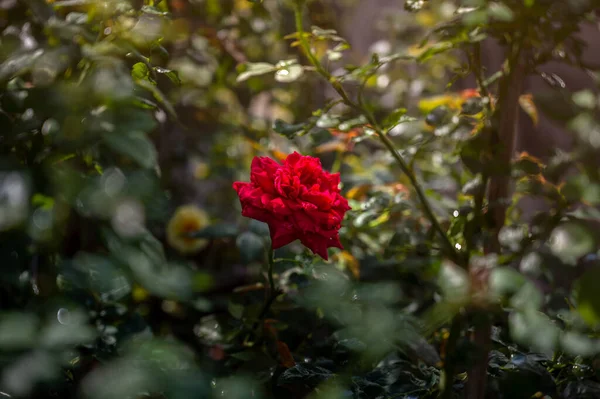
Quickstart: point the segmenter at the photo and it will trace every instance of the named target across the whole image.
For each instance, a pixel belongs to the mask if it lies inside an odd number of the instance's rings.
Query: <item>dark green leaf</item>
[[[264,256],[265,246],[265,241],[259,236],[254,233],[248,231],[243,233],[239,235],[236,241],[236,244],[244,261],[249,262],[260,260]]]
[[[117,152],[129,157],[145,168],[152,168],[156,166],[157,158],[156,150],[152,142],[148,139],[144,133],[137,131],[124,132],[121,131],[113,133],[106,133],[102,136],[107,145]]]

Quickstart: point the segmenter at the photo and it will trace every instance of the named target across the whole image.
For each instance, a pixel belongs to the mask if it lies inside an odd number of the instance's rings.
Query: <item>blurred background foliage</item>
[[[600,74],[583,59],[584,45],[576,33],[581,23],[596,23],[595,0],[401,1],[380,20],[362,20],[382,37],[361,54],[339,32],[344,11],[360,6],[360,1],[308,1],[305,24],[314,54],[368,113],[346,108],[300,50],[290,1],[204,0],[186,1],[2,0],[0,12],[0,396],[19,398],[429,398],[437,397],[451,363],[450,394],[464,398],[466,377],[480,348],[473,343],[472,305],[493,319],[486,398],[600,398],[600,292],[599,227],[600,179],[597,157],[600,140],[599,99],[596,85],[573,91],[558,76],[539,72],[538,67],[553,58],[587,72],[597,82]],[[267,309],[264,252],[269,245],[266,225],[243,218],[231,182],[248,179],[252,156],[265,155],[280,160],[293,150],[320,157],[326,169],[341,173],[343,191],[352,206],[340,233],[345,249],[332,251],[328,262],[317,259],[296,243],[276,251],[275,280],[282,293]],[[569,148],[552,148],[540,157],[521,152],[512,163],[512,181],[516,183],[506,222],[499,235],[500,251],[483,252],[487,228],[481,196],[495,167],[485,140],[502,70],[482,69],[471,55],[486,39],[510,44],[520,32],[526,39],[528,74],[543,75],[549,86],[545,92],[519,95],[522,117],[534,124],[546,116],[572,138]],[[470,268],[452,263],[407,178],[377,135],[367,116],[372,113],[418,179],[452,246]],[[463,319],[462,327],[449,341],[451,319]],[[480,73],[479,90],[467,80]]]

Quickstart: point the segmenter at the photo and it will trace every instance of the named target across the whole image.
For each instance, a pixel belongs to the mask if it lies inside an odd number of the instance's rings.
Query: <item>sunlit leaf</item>
[[[534,126],[537,126],[539,121],[539,117],[537,109],[533,100],[533,96],[530,94],[524,94],[519,97],[519,104],[525,113],[530,117],[534,124]]]
[[[274,65],[266,63],[247,63],[245,71],[238,75],[237,82],[242,82],[252,77],[263,75],[268,73],[277,71],[277,67]]]

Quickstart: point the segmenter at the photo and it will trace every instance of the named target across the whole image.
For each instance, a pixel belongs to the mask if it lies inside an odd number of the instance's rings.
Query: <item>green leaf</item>
[[[208,290],[214,286],[214,281],[213,276],[205,272],[196,272],[193,276],[193,290],[196,292],[204,292]]]
[[[438,106],[429,113],[426,117],[425,121],[428,125],[433,127],[437,127],[441,126],[450,122],[452,118],[452,115],[449,109],[445,106]]]
[[[282,68],[279,68],[275,74],[275,78],[278,82],[287,83],[293,82],[303,75],[304,71],[303,67],[299,65],[289,65],[291,66],[286,66]]]
[[[173,84],[177,85],[181,85],[181,81],[179,77],[179,74],[175,71],[161,67],[156,67],[156,66],[152,68],[156,73],[161,74],[169,78]]]
[[[468,299],[470,288],[470,280],[466,271],[458,266],[449,261],[447,261],[442,264],[438,278],[438,283],[447,301],[458,303],[465,303]]]
[[[577,202],[582,200],[591,205],[596,205],[600,204],[600,184],[591,181],[588,175],[580,172],[579,174],[569,177],[561,190],[562,193],[568,201]]]
[[[317,26],[311,26],[311,32],[314,37],[318,39],[324,40],[326,39],[331,40],[337,42],[346,42],[346,40],[338,35],[337,31],[333,29],[324,29]]]
[[[588,358],[597,354],[600,352],[600,342],[596,339],[591,338],[586,335],[573,331],[566,331],[561,336],[560,340],[562,349],[567,353],[573,356],[583,356]]]
[[[235,237],[239,232],[237,225],[225,223],[222,223],[209,226],[199,231],[190,233],[190,237],[197,238],[215,239],[224,238]]]
[[[505,22],[511,22],[514,18],[514,14],[512,10],[508,6],[501,2],[493,2],[489,4],[488,9],[489,15],[493,18],[497,20]]]
[[[119,132],[109,133],[105,133],[102,137],[106,144],[114,150],[134,160],[140,165],[145,168],[152,168],[156,166],[157,160],[157,155],[156,150],[152,142],[148,139],[144,133],[137,131],[124,132],[120,131]]]
[[[125,274],[109,257],[97,254],[81,252],[76,255],[71,263],[66,263],[62,269],[61,274],[65,279],[67,283],[71,284],[75,287],[91,291],[97,294],[102,302],[110,302],[122,299],[131,292],[131,283]]]
[[[337,127],[340,123],[340,119],[331,115],[327,113],[326,113],[322,115],[321,115],[317,121],[316,125],[317,127],[325,129]]]
[[[338,128],[342,131],[348,131],[353,128],[357,126],[361,126],[367,124],[368,120],[362,114],[361,116],[351,119],[345,121],[339,124]]]
[[[525,284],[526,280],[524,276],[513,268],[507,267],[496,267],[490,274],[489,281],[490,291],[493,297],[495,297],[499,299],[513,295],[515,293]]]
[[[242,304],[234,303],[233,301],[229,301],[228,308],[228,312],[236,319],[241,319],[244,313],[244,307]]]
[[[134,80],[147,80],[149,79],[150,73],[148,68],[146,64],[141,62],[137,62],[139,63],[134,64],[132,68],[131,75]]]
[[[138,86],[147,90],[152,93],[153,97],[159,102],[173,119],[176,120],[178,119],[177,115],[173,106],[170,102],[160,90],[160,89],[150,82],[146,80],[139,80],[135,82]]]
[[[259,62],[261,63],[247,63],[245,71],[238,75],[237,82],[242,82],[252,77],[258,76],[277,71],[278,68],[274,65],[267,63]]]
[[[28,72],[36,60],[44,54],[43,50],[39,49],[32,52],[15,55],[3,61],[0,65],[0,85],[2,85],[14,77]]]
[[[546,116],[554,120],[562,122],[570,120],[578,114],[577,108],[573,102],[570,93],[563,89],[557,89],[550,91],[546,91],[538,93],[534,96],[534,102]]]
[[[596,249],[596,243],[591,231],[586,226],[581,223],[573,222],[569,222],[561,225],[553,230],[549,241],[552,252],[565,263],[574,265],[580,257]]]
[[[72,311],[65,308],[58,309],[57,317],[40,332],[40,344],[45,347],[55,349],[62,347],[71,347],[77,345],[90,343],[96,338],[97,334],[94,328],[86,323],[86,317],[81,311]]]
[[[404,9],[410,12],[417,12],[421,10],[427,3],[427,0],[405,0],[404,7]]]
[[[511,335],[516,342],[527,345],[540,352],[551,355],[559,341],[559,328],[550,320],[548,316],[528,306],[525,310],[513,313],[509,315],[509,325]]]
[[[265,249],[265,241],[259,236],[254,233],[248,231],[241,234],[236,241],[236,244],[240,252],[242,259],[246,262],[250,262],[260,260],[263,256]]]
[[[574,292],[576,300],[576,309],[586,323],[593,327],[600,325],[600,290],[598,290],[598,283],[600,280],[600,268],[594,267],[586,271],[575,284]]]
[[[392,113],[386,117],[383,122],[383,126],[384,130],[390,130],[397,125],[405,121],[405,120],[401,119],[406,115],[407,109],[405,108],[400,108],[395,110]]]
[[[280,119],[276,119],[274,122],[272,127],[275,132],[280,134],[288,138],[292,138],[304,129],[305,125],[304,123],[296,124],[290,124]]]
[[[26,313],[11,313],[3,315],[0,319],[0,347],[5,351],[20,350],[32,347],[36,344],[37,332],[39,321],[34,315]]]
[[[595,399],[600,397],[600,383],[594,381],[586,380],[578,380],[576,381],[570,381],[567,385],[563,392],[562,397],[565,399]]]
[[[583,90],[577,92],[573,94],[572,99],[574,103],[578,106],[582,108],[589,109],[594,109],[597,104],[596,95],[590,90]]]
[[[307,364],[297,364],[297,365],[284,371],[277,381],[277,386],[288,386],[305,385],[311,387],[315,387],[333,376],[333,375],[329,370],[315,365]]]

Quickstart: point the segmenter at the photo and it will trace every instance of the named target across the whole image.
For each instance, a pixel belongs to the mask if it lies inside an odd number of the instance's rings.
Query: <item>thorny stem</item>
[[[366,107],[362,107],[351,99],[339,81],[327,71],[313,53],[307,40],[303,26],[303,5],[297,4],[294,9],[295,13],[295,20],[299,43],[302,49],[309,61],[315,68],[318,73],[330,83],[333,88],[340,96],[346,105],[365,117],[383,144],[390,152],[402,171],[408,178],[418,198],[424,212],[435,230],[440,236],[449,255],[454,262],[460,265],[465,266],[460,253],[456,250],[434,213],[423,190],[414,173],[399,153],[392,142],[379,125],[375,117]]]

